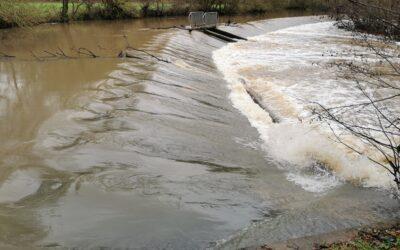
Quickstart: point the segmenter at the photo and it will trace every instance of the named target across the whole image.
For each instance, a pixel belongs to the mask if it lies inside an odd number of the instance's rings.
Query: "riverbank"
[[[178,1],[171,0],[171,1],[159,3],[148,3],[127,1],[123,1],[113,4],[109,4],[98,1],[71,1],[68,6],[68,21],[101,20],[132,19],[150,17],[186,16],[189,11],[200,9],[204,9],[199,6],[192,6],[187,3],[178,3]],[[44,23],[56,23],[62,21],[61,14],[62,6],[61,2],[37,0],[22,1],[15,3],[15,1],[5,0],[0,3],[0,28],[8,28],[15,27],[32,26]],[[317,0],[289,1],[259,1],[256,0],[239,2],[234,5],[221,4],[212,7],[209,11],[217,11],[222,15],[256,15],[285,10],[290,10],[313,11],[320,13],[328,10],[327,5],[321,1]]]
[[[274,249],[313,249],[344,250],[363,249],[361,250],[384,249],[400,249],[400,222],[396,222],[376,224],[371,226],[337,231],[331,233],[301,238],[294,239],[284,242],[274,244],[264,245],[258,249],[266,249],[270,250]]]
[[[361,230],[357,232],[357,235],[348,241],[338,242],[328,245],[319,245],[320,249],[375,249],[400,249],[400,223],[390,226],[382,227],[366,228]]]

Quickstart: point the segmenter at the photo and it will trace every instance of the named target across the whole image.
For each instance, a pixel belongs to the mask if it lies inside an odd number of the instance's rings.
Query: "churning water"
[[[351,180],[362,178],[366,186],[381,187],[386,185],[387,175],[375,169],[361,168],[341,152],[316,129],[307,123],[306,97],[331,102],[334,96],[340,99],[351,95],[345,87],[334,81],[329,70],[323,72],[324,67],[313,68],[313,61],[323,61],[321,54],[328,48],[339,49],[348,35],[314,17],[293,17],[245,23],[222,28],[242,36],[255,37],[246,42],[229,45],[200,33],[174,29],[155,30],[148,27],[169,26],[185,22],[181,20],[118,22],[97,22],[82,24],[41,26],[30,30],[2,31],[0,49],[18,57],[0,63],[0,246],[9,247],[48,246],[88,248],[93,247],[187,249],[213,247],[230,248],[249,246],[320,233],[396,218],[400,215],[398,204],[384,190],[364,187]],[[32,55],[49,55],[43,51],[57,51],[60,46],[68,55],[80,47],[91,48],[100,58],[51,59],[38,62]],[[114,58],[125,45],[125,34],[130,44],[166,60],[160,61],[145,53],[138,52],[133,59]],[[250,94],[255,96],[262,108],[254,102]]]
[[[341,184],[340,179],[370,187],[390,188],[394,183],[388,171],[381,167],[373,164],[365,157],[351,155],[348,149],[334,141],[334,134],[320,122],[313,121],[311,111],[313,104],[318,103],[326,107],[346,105],[354,105],[363,101],[368,101],[350,80],[338,77],[337,69],[331,63],[337,61],[352,61],[359,60],[351,54],[362,54],[370,61],[378,61],[368,49],[354,42],[351,32],[340,30],[330,21],[292,27],[254,37],[248,41],[229,45],[215,52],[214,58],[218,67],[223,73],[230,85],[231,92],[230,96],[234,106],[247,116],[252,125],[257,128],[264,142],[264,148],[273,157],[289,164],[287,178],[311,192],[324,192]],[[358,110],[348,114],[368,125],[374,112]],[[395,114],[399,114],[399,102],[389,104]],[[300,172],[300,169],[312,169],[317,172],[305,175]],[[330,169],[333,174],[322,169],[321,163]],[[386,96],[390,96],[389,89]]]

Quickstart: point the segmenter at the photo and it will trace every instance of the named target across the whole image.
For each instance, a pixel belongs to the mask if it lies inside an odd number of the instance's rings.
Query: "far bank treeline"
[[[400,0],[329,0],[331,16],[336,19],[343,28],[375,34],[381,35],[392,40],[400,41]],[[347,22],[347,20],[351,20],[351,22]]]
[[[248,14],[262,14],[271,11],[290,9],[321,11],[326,11],[328,6],[326,0],[0,0],[0,28],[19,26],[29,26],[46,22],[67,22],[73,20],[114,19],[134,18],[150,16],[172,16],[185,15],[190,11],[198,10],[207,11],[217,11],[223,15]]]

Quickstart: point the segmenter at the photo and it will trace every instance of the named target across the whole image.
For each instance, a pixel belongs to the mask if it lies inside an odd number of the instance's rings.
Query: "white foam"
[[[333,175],[332,176],[329,172],[325,172],[322,174],[306,175],[298,173],[289,172],[287,175],[287,179],[302,187],[304,190],[315,193],[324,193],[336,187],[336,186],[340,185],[340,180]]]
[[[214,52],[213,58],[218,68],[224,75],[229,84],[230,91],[230,97],[234,106],[247,116],[251,124],[258,130],[263,141],[266,152],[293,169],[288,168],[288,179],[301,186],[306,190],[312,192],[326,191],[340,184],[336,177],[325,175],[306,176],[299,174],[299,169],[311,168],[316,162],[323,163],[338,178],[367,186],[389,188],[392,184],[392,179],[387,171],[374,165],[364,157],[351,154],[347,149],[332,141],[332,136],[323,125],[310,120],[309,104],[315,101],[324,105],[347,104],[359,101],[362,96],[356,94],[353,85],[337,78],[334,70],[326,67],[327,63],[337,59],[344,60],[355,59],[349,55],[326,55],[329,51],[342,52],[350,48],[365,55],[368,60],[375,60],[370,53],[364,48],[351,44],[351,33],[337,29],[332,21],[293,27],[251,38],[247,41],[227,45],[221,49]],[[358,119],[364,119],[368,122],[368,115],[359,114]],[[249,93],[256,98],[259,105],[255,103]],[[280,123],[274,123],[272,118],[278,119]]]
[[[0,184],[0,203],[5,203],[16,202],[24,198],[37,192],[41,184],[40,175],[38,172],[31,170],[17,170],[9,176],[9,177],[4,183]]]

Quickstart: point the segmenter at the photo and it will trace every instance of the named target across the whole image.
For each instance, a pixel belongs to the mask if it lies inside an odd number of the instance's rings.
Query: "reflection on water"
[[[322,232],[386,219],[397,215],[396,203],[378,190],[359,189],[347,183],[319,196],[301,189],[289,181],[273,159],[266,156],[259,143],[258,134],[230,103],[226,83],[212,62],[212,51],[225,46],[223,42],[206,36],[202,33],[171,29],[149,29],[184,24],[186,19],[148,19],[133,21],[76,23],[71,25],[44,25],[28,30],[5,30],[0,32],[0,50],[15,55],[17,59],[0,61],[0,237],[0,246],[41,246],[142,248],[202,248],[213,245],[216,240],[225,238],[253,222],[263,223],[263,230],[271,231],[268,241]],[[257,22],[222,28],[244,36],[251,36],[304,23],[317,22],[318,18],[298,17]],[[68,56],[81,47],[87,48],[102,57],[96,58],[62,59],[43,61],[35,60],[33,54],[41,56],[61,48]],[[121,59],[115,57],[126,45],[125,34],[131,45],[167,59],[172,63],[161,62],[142,53],[139,58]],[[247,22],[250,18],[238,18],[239,22]]]

